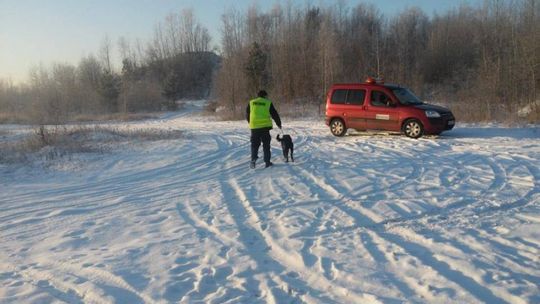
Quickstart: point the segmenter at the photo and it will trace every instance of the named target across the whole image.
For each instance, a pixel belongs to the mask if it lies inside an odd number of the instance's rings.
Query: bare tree
[[[105,72],[112,73],[113,68],[112,65],[112,47],[110,38],[107,36],[105,36],[102,41],[100,49],[100,58]]]

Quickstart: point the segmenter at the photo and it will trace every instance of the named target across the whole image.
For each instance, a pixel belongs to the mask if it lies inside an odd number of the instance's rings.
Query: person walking
[[[250,101],[246,110],[246,118],[249,124],[251,131],[251,157],[250,168],[255,168],[259,148],[262,141],[264,157],[265,169],[273,165],[270,160],[271,156],[270,144],[271,140],[270,131],[273,125],[272,118],[280,130],[281,128],[281,121],[278,113],[274,107],[271,101],[267,99],[267,92],[263,90],[258,92],[258,97]]]

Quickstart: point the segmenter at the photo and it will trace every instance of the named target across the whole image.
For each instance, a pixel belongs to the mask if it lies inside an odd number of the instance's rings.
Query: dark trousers
[[[263,146],[264,158],[265,163],[270,162],[271,154],[270,146],[271,138],[270,133],[268,129],[251,129],[251,160],[254,161],[258,158],[258,151],[262,141]]]

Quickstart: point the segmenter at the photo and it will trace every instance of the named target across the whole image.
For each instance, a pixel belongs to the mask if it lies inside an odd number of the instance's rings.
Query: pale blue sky
[[[276,3],[285,1],[273,0],[266,1],[248,0],[228,1],[224,0],[63,0],[0,0],[0,79],[10,78],[16,82],[25,81],[30,67],[41,63],[48,65],[54,62],[61,62],[77,64],[80,58],[91,53],[97,53],[99,46],[106,35],[110,38],[115,48],[118,37],[123,36],[131,40],[138,38],[145,42],[151,37],[155,25],[164,20],[165,16],[172,12],[178,12],[186,8],[192,8],[199,21],[208,28],[212,36],[212,45],[218,45],[222,13],[228,8],[234,7],[243,11],[255,3],[263,10],[268,9]],[[373,3],[386,15],[391,15],[408,7],[417,6],[423,9],[426,13],[443,12],[452,7],[458,6],[461,2],[452,0],[354,0],[344,2],[352,6],[360,2]],[[296,5],[302,6],[307,3],[328,5],[337,2],[332,0],[301,0],[292,2]],[[467,3],[478,4],[482,0],[468,0]]]

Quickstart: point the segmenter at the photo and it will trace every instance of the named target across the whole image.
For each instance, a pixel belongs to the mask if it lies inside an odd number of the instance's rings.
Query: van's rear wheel
[[[330,129],[331,133],[335,136],[341,137],[344,136],[347,130],[343,121],[342,119],[336,118],[337,119],[333,119],[330,123]]]
[[[418,138],[422,136],[424,131],[422,123],[419,120],[415,119],[411,119],[406,121],[403,125],[402,131],[407,137],[414,138]]]

